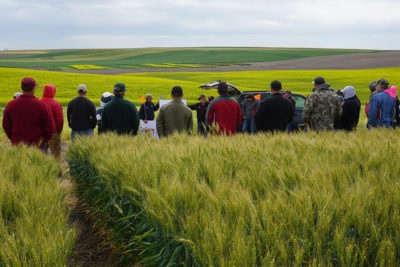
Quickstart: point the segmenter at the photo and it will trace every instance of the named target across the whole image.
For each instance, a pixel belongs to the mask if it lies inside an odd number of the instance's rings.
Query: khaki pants
[[[51,152],[51,153],[54,157],[59,158],[61,151],[61,144],[60,133],[58,132],[54,132],[56,133],[53,133],[51,138],[48,142],[48,144],[46,147],[46,153],[48,149],[49,147]]]

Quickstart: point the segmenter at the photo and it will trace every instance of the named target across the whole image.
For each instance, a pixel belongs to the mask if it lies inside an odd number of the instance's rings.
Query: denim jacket
[[[369,129],[372,127],[383,127],[390,128],[394,119],[394,115],[395,109],[396,99],[389,95],[387,92],[382,91],[375,94],[372,98],[370,102],[368,117],[367,128]],[[381,115],[378,119],[378,113],[379,109],[381,111]]]

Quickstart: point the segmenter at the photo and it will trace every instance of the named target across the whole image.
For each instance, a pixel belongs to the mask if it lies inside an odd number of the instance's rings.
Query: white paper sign
[[[145,123],[145,122],[141,120],[140,123],[139,127],[139,131],[141,135],[146,135],[150,134],[154,137],[158,139],[159,139],[156,127],[156,121],[154,120],[150,120]]]
[[[160,108],[164,105],[172,101],[173,100],[159,100],[159,106]],[[186,99],[182,99],[181,101],[186,105],[187,105],[187,103]]]

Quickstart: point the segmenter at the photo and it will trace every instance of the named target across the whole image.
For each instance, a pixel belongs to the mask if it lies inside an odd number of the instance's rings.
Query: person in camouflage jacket
[[[342,113],[342,108],[338,96],[333,92],[329,88],[330,85],[325,83],[325,79],[321,77],[317,77],[314,81],[314,87],[313,92],[308,97],[305,103],[303,111],[303,120],[307,127],[311,130],[317,131],[334,130],[334,122],[340,120]]]

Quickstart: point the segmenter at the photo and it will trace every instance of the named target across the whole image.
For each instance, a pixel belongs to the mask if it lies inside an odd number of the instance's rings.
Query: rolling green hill
[[[47,70],[72,70],[80,67],[73,67],[70,65],[92,65],[106,69],[152,68],[161,66],[152,66],[146,64],[164,64],[168,63],[183,64],[196,64],[200,67],[205,66],[212,66],[220,64],[241,64],[249,62],[267,62],[285,60],[309,57],[368,52],[377,52],[373,50],[320,49],[298,48],[138,48],[136,49],[95,49],[73,50],[54,50],[32,51],[14,51],[0,52],[0,67],[23,68],[35,68]],[[182,65],[177,67],[183,68],[188,66]]]

